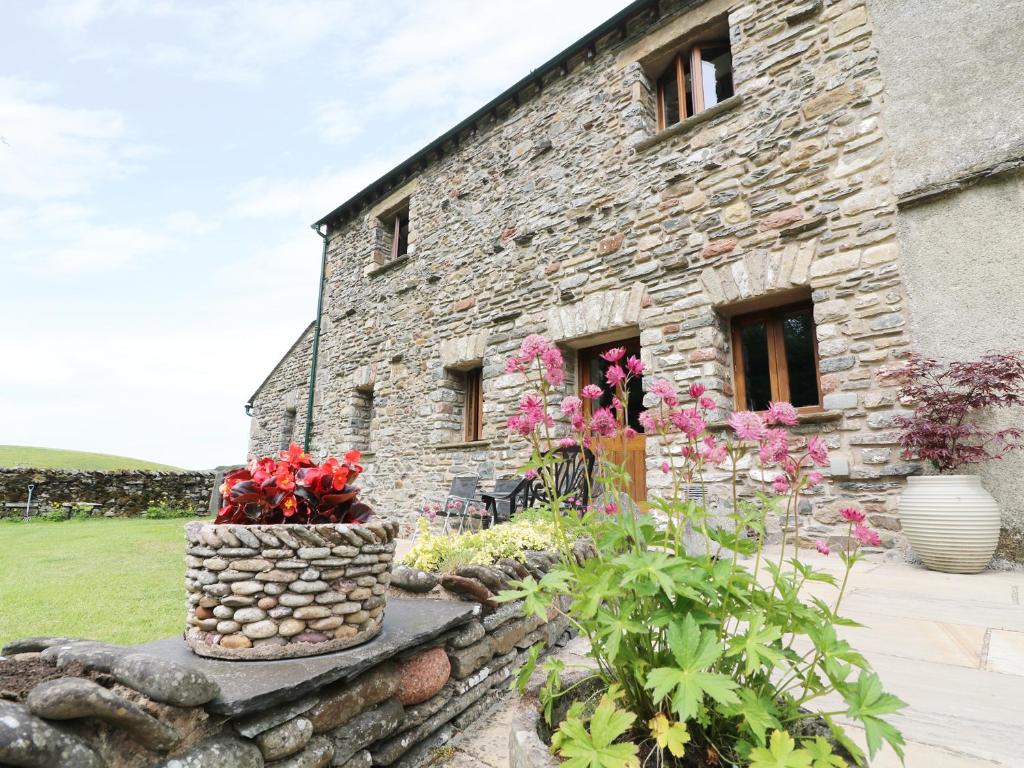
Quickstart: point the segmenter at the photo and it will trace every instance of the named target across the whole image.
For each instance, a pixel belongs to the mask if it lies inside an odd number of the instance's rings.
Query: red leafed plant
[[[248,467],[228,473],[220,489],[225,502],[216,519],[215,523],[248,524],[273,524],[364,523],[372,514],[371,507],[357,500],[359,490],[351,484],[363,470],[359,464],[360,452],[353,450],[345,453],[342,462],[332,456],[318,465],[294,442],[275,459],[270,457],[250,461]]]
[[[943,363],[917,355],[910,356],[903,367],[883,374],[902,382],[898,397],[914,403],[913,415],[896,417],[894,423],[902,430],[899,441],[906,459],[916,455],[929,462],[940,472],[953,472],[959,467],[1001,457],[1006,451],[1023,449],[1022,430],[1017,428],[991,429],[977,422],[976,418],[988,409],[1024,405],[1024,357],[1018,352],[988,354],[976,360]]]

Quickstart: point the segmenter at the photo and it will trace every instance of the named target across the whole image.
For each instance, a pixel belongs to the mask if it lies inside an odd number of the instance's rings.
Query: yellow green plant
[[[436,534],[430,530],[425,517],[419,520],[419,534],[411,550],[399,560],[402,564],[428,571],[445,570],[445,566],[455,563],[464,564],[489,565],[502,558],[509,557],[523,561],[523,550],[552,550],[556,548],[555,530],[552,522],[545,520],[518,520],[476,532],[461,534]]]

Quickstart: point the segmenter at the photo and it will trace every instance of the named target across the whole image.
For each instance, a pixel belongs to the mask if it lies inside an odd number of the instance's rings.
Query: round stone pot
[[[899,516],[903,530],[914,550],[929,569],[951,573],[976,573],[982,571],[990,561],[998,543],[1000,527],[1000,510],[994,498],[982,486],[980,477],[972,475],[911,476],[899,502]]]
[[[357,645],[374,637],[381,630],[398,524],[375,519],[364,525],[219,525],[197,521],[186,524],[188,617],[185,639],[196,655],[241,660],[277,659],[317,655]]]

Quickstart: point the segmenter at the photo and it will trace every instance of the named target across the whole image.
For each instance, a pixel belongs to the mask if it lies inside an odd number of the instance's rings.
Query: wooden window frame
[[[705,111],[704,98],[702,56],[702,45],[694,45],[690,49],[676,54],[670,66],[674,66],[676,70],[676,83],[679,108],[679,122]],[[666,124],[664,73],[668,71],[668,66],[657,80],[657,114],[659,131],[678,123]],[[688,62],[691,81],[691,91],[693,95],[693,114],[688,114],[685,81],[686,67],[683,62]],[[725,44],[731,49],[731,45],[727,40]]]
[[[482,367],[476,367],[466,371],[464,375],[465,402],[464,409],[464,438],[466,442],[475,442],[482,439],[483,411]]]
[[[403,216],[405,217],[408,225],[409,215],[409,207],[404,207],[394,212],[393,216],[392,235],[391,259],[394,260],[406,255],[407,251],[399,254],[401,225]]]
[[[814,355],[814,369],[818,398],[817,405],[802,406],[795,409],[801,413],[816,413],[824,411],[816,326],[813,317],[813,303],[804,301],[732,317],[731,332],[734,379],[734,400],[736,409],[747,410],[746,381],[742,351],[741,332],[746,326],[762,323],[766,325],[771,395],[773,401],[790,401],[789,377],[781,321],[782,315],[799,310],[810,311],[813,330],[812,339]]]

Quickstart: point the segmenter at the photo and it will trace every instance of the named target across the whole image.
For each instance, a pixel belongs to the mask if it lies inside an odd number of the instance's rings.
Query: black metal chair
[[[561,459],[552,467],[556,495],[563,498],[563,510],[581,512],[589,504],[595,460],[594,454],[588,450],[573,447],[557,449],[551,452]],[[522,478],[497,481],[494,492],[480,494],[486,506],[488,517],[495,521],[510,520],[516,512],[549,501],[547,488],[539,475],[534,473]],[[571,503],[566,503],[568,499],[574,499]]]
[[[474,518],[483,520],[486,516],[487,510],[482,498],[477,496],[478,475],[454,477],[446,498],[425,496],[422,513],[432,519],[438,516],[444,516],[443,533],[447,533],[453,517],[460,519],[458,532],[462,532],[466,520]]]

